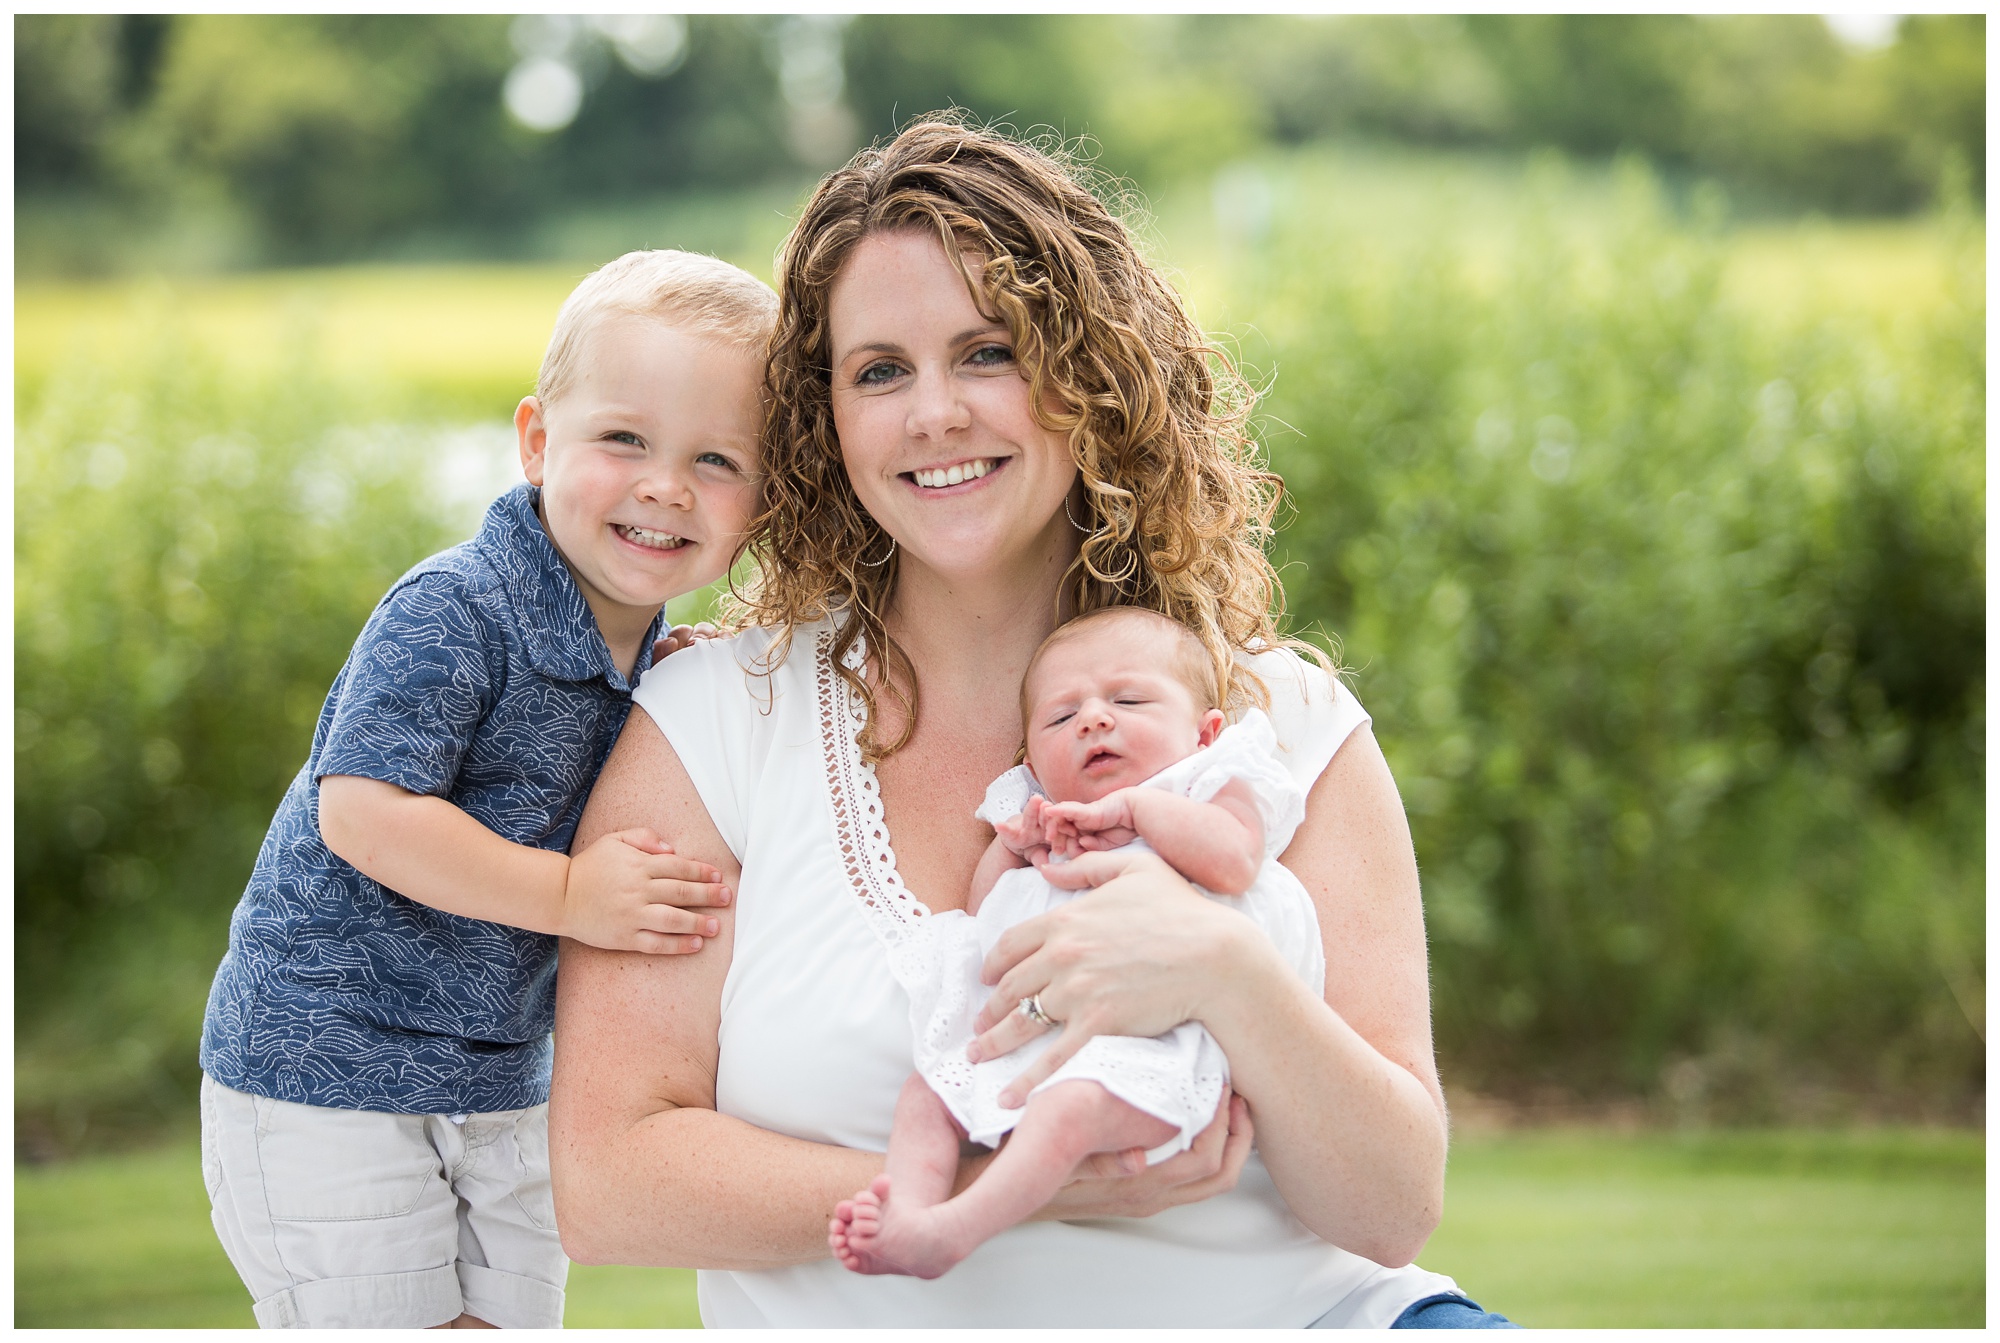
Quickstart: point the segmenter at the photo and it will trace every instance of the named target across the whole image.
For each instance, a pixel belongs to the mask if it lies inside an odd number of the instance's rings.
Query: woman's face
[[[1077,474],[1063,438],[1035,422],[1029,390],[1006,325],[979,311],[960,272],[933,233],[902,231],[872,235],[857,245],[829,294],[832,411],[846,469],[860,502],[897,543],[906,557],[947,576],[996,577],[1074,550],[1077,538],[1061,509]],[[968,255],[967,266],[976,275],[979,259]]]

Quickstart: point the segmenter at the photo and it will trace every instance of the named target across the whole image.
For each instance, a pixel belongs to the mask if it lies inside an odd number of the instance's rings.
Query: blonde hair
[[[821,182],[779,253],[780,310],[766,380],[771,399],[764,439],[764,509],[749,532],[758,569],[729,609],[734,623],[779,627],[770,665],[785,657],[793,628],[839,613],[833,665],[864,702],[863,758],[877,761],[908,743],[919,709],[913,669],[883,624],[899,565],[887,536],[861,505],[846,474],[831,411],[829,295],[855,245],[872,234],[917,228],[934,234],[953,259],[967,249],[983,259],[966,281],[977,304],[1007,324],[1039,423],[1065,436],[1084,488],[1084,539],[1058,590],[1058,608],[1080,613],[1115,604],[1153,609],[1186,626],[1203,644],[1228,699],[1267,701],[1261,682],[1235,674],[1236,651],[1290,643],[1276,632],[1283,592],[1264,550],[1282,481],[1261,467],[1245,424],[1254,396],[1225,355],[1208,343],[1173,290],[1142,258],[1126,225],[1086,187],[1086,170],[1063,156],[938,113],[911,124],[886,145],[870,147]],[[881,683],[906,709],[902,731],[885,743],[876,734],[877,688],[841,658],[858,637],[877,660]]]
[[[1174,648],[1164,669],[1188,689],[1198,710],[1226,708],[1227,690],[1217,677],[1215,666],[1200,638],[1185,625],[1151,609],[1126,605],[1103,606],[1060,625],[1043,640],[1032,656],[1023,675],[1020,698],[1023,719],[1026,724],[1032,707],[1028,692],[1037,667],[1053,648],[1092,631],[1096,625],[1119,619],[1135,620],[1174,639]]]
[[[561,307],[537,377],[535,395],[546,403],[560,398],[573,385],[587,334],[607,318],[626,315],[647,317],[736,346],[762,350],[775,327],[778,297],[768,285],[740,268],[710,256],[668,249],[629,252],[591,273],[571,293]]]

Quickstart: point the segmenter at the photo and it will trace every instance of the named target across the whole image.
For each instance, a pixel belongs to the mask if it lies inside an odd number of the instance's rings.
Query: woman
[[[1274,646],[1275,577],[1261,550],[1274,482],[1252,468],[1234,384],[1217,387],[1201,335],[1118,223],[1061,165],[1028,147],[945,121],[925,121],[824,181],[784,248],[765,452],[767,510],[752,540],[760,571],[745,600],[746,633],[678,653],[651,675],[586,813],[578,839],[645,824],[721,870],[736,899],[718,936],[693,956],[631,957],[566,945],[559,991],[552,1153],[564,1243],[580,1261],[702,1266],[702,1315],[709,1325],[1387,1324],[1453,1285],[1409,1265],[1441,1212],[1446,1120],[1430,1044],[1425,956],[1414,859],[1394,786],[1357,703],[1324,674]],[[1192,1150],[1152,1168],[1100,1156],[1032,1223],[1004,1232],[939,1281],[849,1275],[827,1255],[829,1212],[879,1172],[896,1094],[910,1068],[908,930],[929,912],[961,907],[989,832],[971,813],[1023,740],[1016,693],[1030,653],[1060,618],[1117,600],[1162,610],[1200,635],[1245,700],[1266,699],[1309,799],[1307,821],[1283,859],[1313,895],[1326,942],[1327,998],[1313,997],[1242,917],[1207,900],[1158,862],[1079,861],[1090,895],[1013,931],[988,966],[1000,1012],[1031,996],[1064,1033],[1039,1063],[1045,1073],[1094,1033],[1150,1035],[1199,1019],[1229,1055],[1236,1093]],[[1000,1051],[1040,1027],[1009,1011],[981,1040]]]

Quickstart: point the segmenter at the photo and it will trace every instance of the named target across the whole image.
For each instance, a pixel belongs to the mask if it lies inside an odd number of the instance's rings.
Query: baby
[[[1274,860],[1304,816],[1303,794],[1280,762],[1270,721],[1257,710],[1227,728],[1214,666],[1199,638],[1174,620],[1136,607],[1095,610],[1055,630],[1032,658],[1021,687],[1028,762],[995,780],[977,813],[997,831],[976,872],[966,914],[935,914],[907,954],[924,962],[909,975],[917,1068],[899,1095],[884,1174],[839,1207],[828,1231],[833,1254],[853,1272],[937,1278],[991,1237],[1042,1208],[1090,1153],[1146,1149],[1149,1165],[1183,1150],[1213,1118],[1228,1082],[1227,1062],[1209,1032],[1192,1021],[1156,1038],[1096,1036],[1020,1102],[1005,1091],[1054,1037],[1046,1033],[1001,1058],[974,1064],[965,1057],[973,1022],[989,992],[979,984],[980,965],[1005,929],[1077,896],[1046,881],[1040,867],[1088,852],[1128,847],[1155,853],[1192,882],[1254,919],[1316,991],[1324,981],[1324,959],[1313,905],[1298,881]],[[991,1147],[1006,1137],[996,1157],[964,1192],[951,1197],[963,1137]],[[1042,1020],[1032,997],[1020,1009]]]

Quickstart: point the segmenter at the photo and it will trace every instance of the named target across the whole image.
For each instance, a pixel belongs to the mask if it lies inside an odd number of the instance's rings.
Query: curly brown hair
[[[1263,686],[1235,668],[1236,650],[1299,643],[1278,635],[1283,590],[1264,550],[1283,482],[1262,466],[1245,424],[1255,397],[1226,355],[1207,341],[1174,291],[1141,256],[1128,227],[1088,186],[1089,170],[1056,146],[1038,147],[940,112],[915,120],[890,142],[865,149],[821,182],[778,254],[780,309],[767,375],[770,404],[763,440],[763,509],[747,535],[757,568],[726,611],[731,624],[780,627],[771,665],[785,657],[793,627],[837,615],[834,665],[862,697],[868,718],[860,740],[865,759],[879,760],[906,744],[915,727],[918,700],[913,668],[883,624],[899,567],[892,541],[860,504],[846,473],[832,415],[829,294],[844,264],[863,237],[915,227],[936,233],[948,255],[985,258],[967,281],[976,305],[1008,326],[1042,427],[1065,435],[1083,485],[1089,528],[1058,592],[1058,609],[1077,614],[1116,604],[1154,609],[1189,627],[1206,647],[1232,703],[1268,701]],[[877,678],[905,708],[903,730],[886,743],[875,736],[877,687],[842,660],[858,637],[875,656]]]

